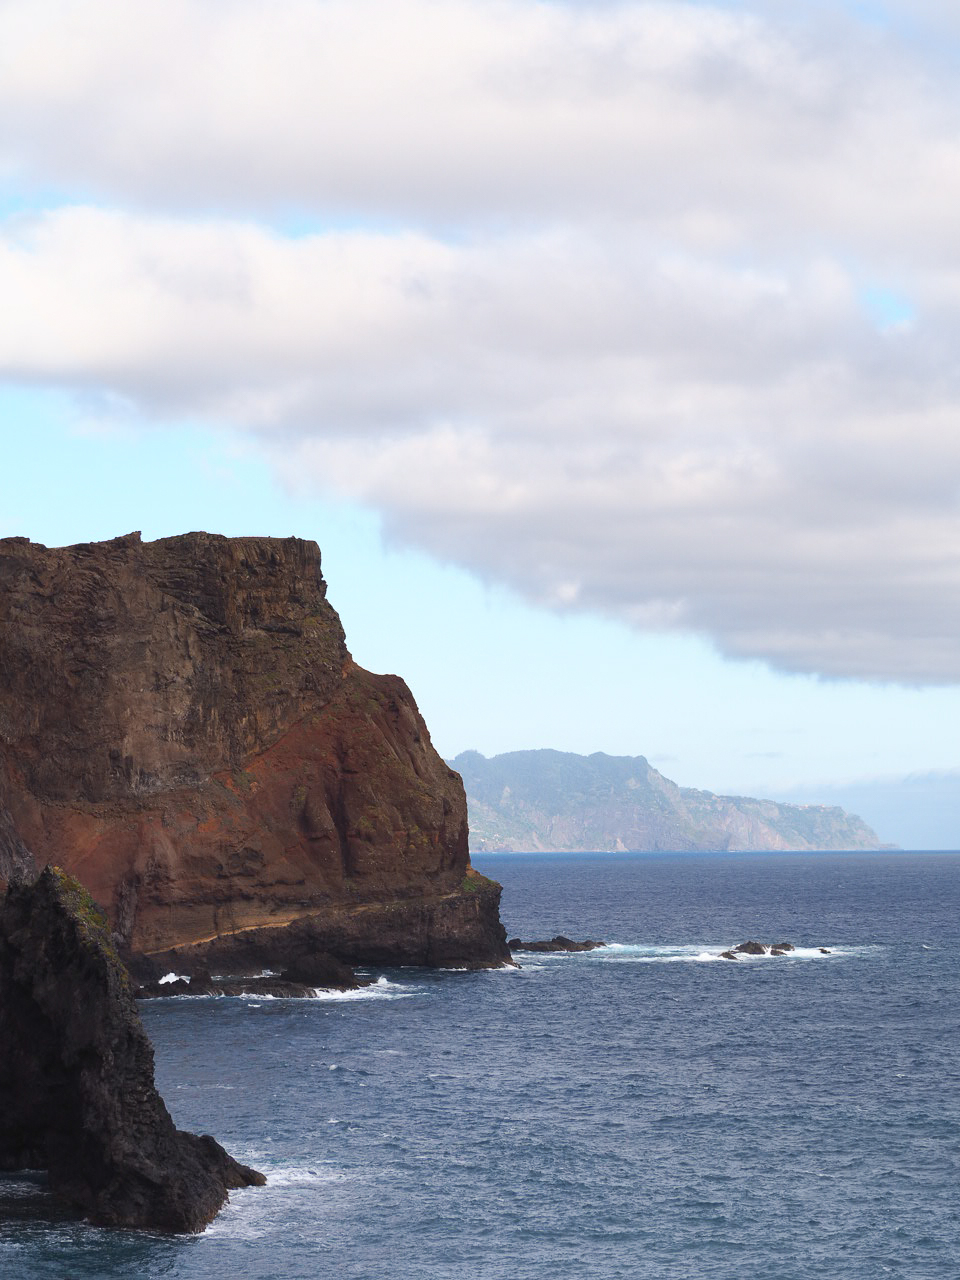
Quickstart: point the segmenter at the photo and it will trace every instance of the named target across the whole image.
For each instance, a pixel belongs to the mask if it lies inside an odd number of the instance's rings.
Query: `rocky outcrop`
[[[129,977],[114,950],[106,920],[80,884],[48,866],[34,884],[11,884],[0,912],[0,1170],[46,1169],[52,1192],[98,1224],[175,1231],[199,1231],[217,1214],[231,1189],[265,1182],[263,1175],[233,1160],[213,1138],[177,1131],[153,1083],[153,1051],[137,1014]]]
[[[474,851],[685,851],[878,849],[882,847],[876,833],[857,817],[833,806],[793,805],[739,796],[721,796],[705,791],[681,787],[659,773],[642,757],[613,757],[600,752],[587,756],[550,750],[510,752],[488,759],[473,750],[463,753],[450,762],[462,774],[468,797]]]
[[[160,968],[152,961],[140,963],[141,971],[146,973],[136,991],[137,999],[151,999],[186,995],[194,997],[199,996],[256,995],[277,998],[312,998],[321,990],[355,990],[364,985],[370,985],[370,980],[360,980],[351,968],[327,952],[301,952],[280,974],[235,977],[222,975],[215,977],[204,967],[197,968],[191,975],[168,973],[158,976]]]
[[[788,954],[796,949],[790,942],[781,942],[769,945],[752,940],[748,940],[720,953],[721,959],[737,961],[742,955],[757,956],[769,955],[774,957]],[[820,948],[821,953],[829,954],[828,949]]]
[[[498,914],[499,889],[488,882],[478,891],[469,867],[466,802],[460,777],[437,756],[411,693],[397,676],[374,676],[352,663],[337,615],[327,601],[317,545],[297,539],[226,538],[196,533],[144,544],[137,533],[109,542],[49,550],[23,539],[0,540],[0,797],[9,819],[0,829],[0,874],[19,860],[57,861],[103,902],[126,950],[135,955],[178,956],[170,968],[213,963],[222,952],[245,956],[252,970],[283,965],[295,946],[330,950],[346,961],[490,965],[509,958]]]

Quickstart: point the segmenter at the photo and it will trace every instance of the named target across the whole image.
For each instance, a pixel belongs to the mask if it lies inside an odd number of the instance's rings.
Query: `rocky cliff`
[[[213,1138],[178,1131],[154,1086],[153,1052],[137,1013],[129,977],[114,950],[106,921],[80,884],[48,867],[34,884],[11,885],[0,912],[0,1169],[11,1171],[25,1168],[47,1170],[52,1192],[99,1224],[176,1231],[199,1231],[220,1211],[230,1189],[265,1183],[263,1175],[234,1161]]]
[[[549,750],[511,752],[488,759],[476,752],[464,752],[452,762],[462,774],[468,797],[474,850],[639,851],[811,850],[874,849],[881,847],[876,833],[860,819],[835,806],[786,804],[679,787],[650,766],[644,757],[611,757],[599,752],[589,757]]]
[[[185,968],[193,947],[204,948],[204,963],[215,962],[219,944],[257,964],[308,945],[353,959],[458,964],[497,964],[508,955],[498,917],[499,888],[469,869],[466,803],[460,779],[437,755],[412,696],[401,679],[367,673],[350,659],[338,617],[327,601],[317,545],[297,539],[240,538],[195,533],[144,544],[137,533],[108,542],[51,549],[17,538],[0,540],[0,875],[8,879],[26,866],[54,861],[81,880],[106,908],[125,948],[138,955],[178,955]],[[286,940],[292,924],[300,935],[293,949]]]

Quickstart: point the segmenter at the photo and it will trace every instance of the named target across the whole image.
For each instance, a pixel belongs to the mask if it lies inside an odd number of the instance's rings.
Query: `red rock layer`
[[[350,921],[351,956],[378,951],[378,907],[399,911],[418,938],[414,952],[431,953],[429,917],[437,920],[446,962],[493,963],[507,956],[497,914],[497,890],[469,871],[466,802],[460,778],[437,755],[412,696],[401,679],[367,673],[351,661],[337,615],[327,601],[317,545],[297,539],[227,538],[198,533],[143,544],[137,534],[106,542],[51,550],[18,538],[0,542],[0,851],[29,849],[39,865],[53,860],[80,879],[106,908],[127,946],[136,953],[159,953],[250,933],[262,938],[294,921]]]

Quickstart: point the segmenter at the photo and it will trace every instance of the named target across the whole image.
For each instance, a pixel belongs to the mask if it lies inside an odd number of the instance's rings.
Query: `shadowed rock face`
[[[153,1051],[140,1022],[127,973],[113,949],[106,922],[80,884],[48,866],[33,885],[11,885],[0,912],[0,1170],[46,1169],[53,1192],[100,1225],[138,1227],[172,1231],[199,1231],[217,1214],[231,1188],[264,1183],[263,1175],[234,1161],[212,1137],[177,1131],[154,1085]]]
[[[126,949],[140,955],[177,953],[185,966],[192,948],[248,935],[259,944],[241,946],[253,966],[272,960],[285,926],[297,921],[308,942],[354,960],[372,958],[423,963],[486,964],[507,960],[497,886],[469,884],[466,803],[460,778],[436,754],[412,696],[399,677],[371,675],[351,662],[338,617],[327,601],[317,545],[297,539],[232,538],[196,533],[144,544],[137,533],[105,543],[50,549],[19,539],[0,540],[0,811],[0,876],[8,878],[17,865],[54,861],[79,878],[106,907]],[[396,945],[383,946],[385,909]]]
[[[16,881],[36,874],[37,868],[32,856],[23,843],[7,810],[0,803],[0,882]]]

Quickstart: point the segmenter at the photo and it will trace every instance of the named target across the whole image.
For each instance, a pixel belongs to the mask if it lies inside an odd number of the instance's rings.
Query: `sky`
[[[315,538],[356,660],[407,678],[443,755],[540,747],[642,755],[682,785],[804,799],[871,794],[898,844],[922,840],[890,798],[922,795],[923,843],[960,846],[960,806],[930,799],[960,790],[960,194],[960,10],[942,3],[665,3],[559,0],[202,0],[0,0],[0,531],[55,545],[141,531],[148,539],[193,529]]]

